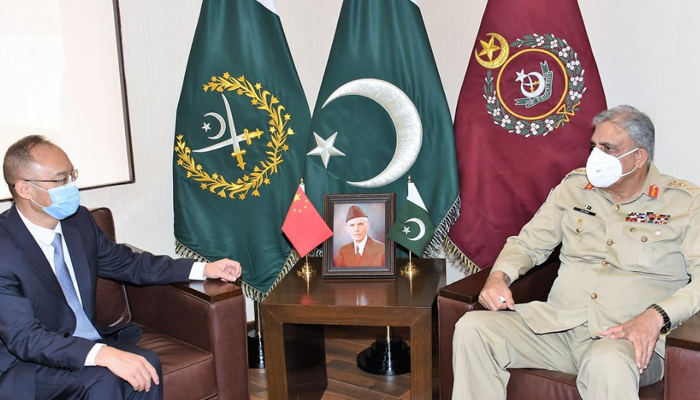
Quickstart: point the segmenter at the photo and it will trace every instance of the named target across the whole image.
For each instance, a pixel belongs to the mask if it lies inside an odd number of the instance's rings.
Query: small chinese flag
[[[303,189],[303,185],[299,185],[289,209],[282,227],[282,230],[288,238],[301,257],[303,257],[322,242],[331,237],[333,233],[317,211],[306,195]]]

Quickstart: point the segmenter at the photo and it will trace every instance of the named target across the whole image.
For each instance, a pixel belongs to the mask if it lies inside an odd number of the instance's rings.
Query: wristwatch
[[[659,313],[662,316],[663,320],[663,324],[660,330],[661,333],[664,334],[668,333],[671,329],[671,323],[670,319],[668,315],[663,308],[658,305],[654,303],[650,305],[647,309],[653,309]]]

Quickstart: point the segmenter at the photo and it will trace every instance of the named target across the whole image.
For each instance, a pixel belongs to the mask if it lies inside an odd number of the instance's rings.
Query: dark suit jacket
[[[357,264],[355,258],[354,243],[352,242],[345,245],[340,248],[336,264],[336,267],[355,267],[359,266],[368,267],[377,267],[386,265],[385,258],[385,244],[368,237],[359,265]]]
[[[71,336],[75,329],[75,316],[67,303],[55,275],[42,251],[22,221],[14,204],[10,209],[0,215],[0,389],[1,397],[12,394],[11,398],[33,398],[34,372],[39,365],[71,371],[77,375],[82,370],[87,355],[95,343],[89,340]],[[155,256],[146,252],[138,254],[123,245],[115,244],[100,230],[87,209],[81,206],[76,214],[62,221],[62,230],[75,272],[85,312],[96,327],[102,332],[95,322],[95,296],[96,280],[98,276],[141,285],[188,281],[193,260],[176,260],[163,256]]]

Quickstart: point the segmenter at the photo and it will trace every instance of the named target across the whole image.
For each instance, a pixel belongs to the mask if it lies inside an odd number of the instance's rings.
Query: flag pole
[[[417,275],[419,271],[416,266],[417,265],[412,262],[412,251],[407,249],[409,258],[408,259],[408,263],[401,268],[401,275],[406,276],[410,279],[415,275]],[[408,177],[408,183],[410,184],[412,181],[410,175]]]
[[[311,265],[308,258],[308,253],[304,256],[305,258],[304,263],[299,271],[297,271],[297,275],[306,279],[308,285],[308,281],[311,276],[315,275],[316,272]],[[302,177],[300,180],[300,184],[301,190],[305,192],[305,185],[304,180]]]

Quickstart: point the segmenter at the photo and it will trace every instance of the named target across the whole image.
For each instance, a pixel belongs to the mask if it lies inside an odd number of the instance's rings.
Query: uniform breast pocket
[[[662,253],[662,248],[669,235],[669,228],[664,226],[631,224],[627,224],[624,228],[623,246],[623,264],[620,268],[633,271],[657,271],[663,267],[661,259],[657,259]]]
[[[562,249],[576,249],[577,253],[582,254],[593,255],[600,252],[602,248],[597,248],[596,244],[600,242],[604,236],[604,230],[600,221],[593,216],[586,215],[579,213],[568,213],[563,216],[564,225],[562,243]]]

